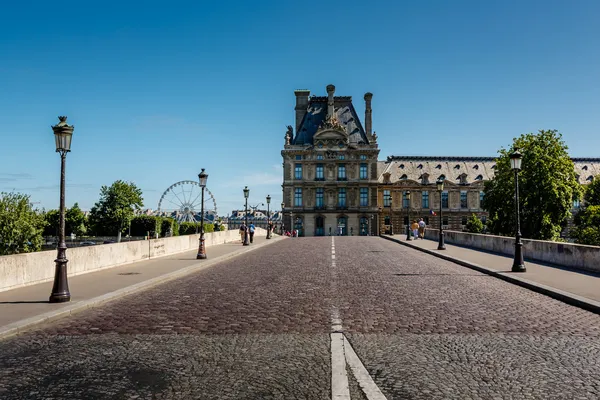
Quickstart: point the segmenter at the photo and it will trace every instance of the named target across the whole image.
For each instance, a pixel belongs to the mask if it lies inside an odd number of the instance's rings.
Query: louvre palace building
[[[423,218],[429,227],[439,228],[439,217],[433,215],[442,207],[442,224],[446,229],[462,230],[471,214],[475,214],[485,222],[487,214],[481,207],[484,182],[494,176],[495,157],[393,156],[386,157],[385,161],[380,161],[376,134],[372,129],[372,93],[364,94],[365,107],[364,126],[354,108],[351,96],[335,96],[335,85],[327,85],[327,96],[311,96],[309,90],[295,90],[295,126],[288,126],[283,151],[283,223],[286,230],[296,229],[301,236],[350,235],[375,235],[387,233],[405,233],[407,222]],[[600,158],[573,158],[578,179],[583,184],[591,182],[600,172]],[[439,193],[436,184],[437,179],[444,179],[444,190]],[[576,201],[574,209],[580,205]]]

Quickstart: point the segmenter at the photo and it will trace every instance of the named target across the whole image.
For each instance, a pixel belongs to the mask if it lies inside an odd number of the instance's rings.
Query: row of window
[[[315,195],[315,207],[319,208],[325,206],[324,197],[324,188],[317,188]],[[338,207],[347,207],[347,193],[346,188],[338,188],[338,201],[337,203]],[[294,188],[294,207],[303,207],[303,193],[302,188]],[[360,196],[359,199],[359,204],[362,208],[368,206],[368,197],[369,189],[365,187],[359,189]]]
[[[324,155],[322,153],[318,153],[316,156],[317,161],[318,160],[322,160],[324,159]],[[299,161],[305,159],[302,155],[296,155],[295,158],[295,160]],[[345,155],[343,154],[338,154],[337,157],[338,160],[345,160]],[[367,160],[367,155],[363,155],[360,155],[360,160]]]
[[[446,225],[445,226],[449,225],[449,217],[447,216],[443,216],[442,219],[442,225]],[[391,220],[390,216],[385,216],[384,219],[384,223],[385,225],[389,225],[391,224]],[[468,216],[462,216],[461,219],[461,225],[466,225],[468,220]],[[404,216],[403,219],[403,225],[407,225],[408,223],[408,216]],[[481,215],[480,219],[485,226],[486,223],[486,217]],[[429,217],[425,216],[423,218],[426,225],[429,225]]]
[[[337,166],[338,170],[337,176],[338,180],[343,180],[347,179],[346,170],[346,164],[340,164]],[[294,171],[294,178],[297,180],[303,180],[303,168],[302,164],[296,163]],[[359,179],[368,179],[368,169],[366,163],[361,163],[359,167]],[[317,164],[316,166],[315,179],[318,180],[324,180],[324,164]]]
[[[429,191],[421,191],[421,207],[425,209],[430,208],[429,195]],[[460,191],[460,208],[468,209],[468,200],[467,191]],[[390,190],[386,189],[383,193],[383,197],[384,207],[390,207],[392,203],[392,198]],[[448,199],[448,191],[443,191],[441,199],[442,203],[442,208],[449,208]],[[409,200],[407,197],[407,192],[403,190],[402,195],[402,208],[409,208]],[[480,190],[480,202],[483,201],[484,196],[484,192]]]

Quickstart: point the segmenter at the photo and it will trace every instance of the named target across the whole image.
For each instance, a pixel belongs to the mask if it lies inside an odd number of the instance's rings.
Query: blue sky
[[[76,126],[71,151],[67,159],[67,206],[77,201],[86,210],[98,200],[100,187],[119,179],[135,182],[144,192],[145,206],[156,209],[161,193],[176,181],[196,179],[201,167],[209,173],[208,184],[222,216],[243,204],[242,187],[250,186],[250,204],[258,204],[270,193],[276,209],[281,201],[281,152],[287,125],[294,125],[294,89],[305,88],[317,95],[326,95],[325,85],[334,83],[337,95],[352,95],[359,115],[364,116],[363,93],[373,92],[373,128],[378,134],[382,160],[389,155],[491,156],[521,133],[547,129],[560,129],[573,157],[600,157],[600,23],[600,1],[589,0],[355,1],[278,1],[112,2],[9,2],[0,13],[0,118],[0,191],[28,192],[38,207],[58,208],[59,156],[55,153],[52,129],[61,114]]]

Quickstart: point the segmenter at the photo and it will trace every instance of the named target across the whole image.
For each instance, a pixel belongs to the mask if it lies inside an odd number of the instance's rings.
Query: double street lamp
[[[522,251],[522,247],[520,225],[519,200],[518,178],[518,174],[521,168],[522,159],[522,155],[516,148],[515,151],[509,156],[511,165],[515,175],[515,202],[516,224],[515,251],[512,272],[526,272]]]
[[[71,143],[74,126],[67,124],[67,116],[59,116],[59,123],[52,127],[55,136],[56,152],[60,152],[61,160],[60,197],[59,228],[59,242],[57,252],[57,258],[55,261],[55,273],[52,291],[49,300],[50,303],[58,303],[70,301],[71,296],[69,291],[67,275],[67,265],[68,261],[66,257],[65,226],[65,169],[66,153],[70,152]]]
[[[436,182],[438,193],[439,191],[439,197],[440,201],[439,206],[439,235],[438,250],[444,250],[446,249],[444,241],[444,237],[442,211],[442,195],[444,187],[444,180],[440,178],[436,181]]]
[[[271,239],[271,235],[270,216],[270,203],[271,199],[270,195],[267,195],[266,199],[267,207],[267,234],[266,239]]]
[[[198,176],[199,176],[199,181],[201,189],[201,222],[199,244],[199,248],[197,256],[197,259],[206,259],[207,257],[205,249],[204,223],[204,193],[207,181],[208,175],[204,171],[206,170],[202,167],[201,172]]]
[[[411,196],[411,192],[406,190],[405,194],[407,201],[407,229],[407,241],[411,241],[412,239],[412,232],[410,218],[411,201],[410,203]]]
[[[249,245],[248,234],[249,227],[248,226],[248,203],[249,191],[250,191],[246,185],[243,191],[245,199],[245,224],[246,228],[244,234],[244,239],[243,243],[244,247]]]

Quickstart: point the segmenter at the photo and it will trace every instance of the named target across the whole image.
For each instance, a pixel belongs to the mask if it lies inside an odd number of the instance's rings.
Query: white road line
[[[332,400],[344,399],[345,400],[351,400],[350,396],[348,378],[346,371],[346,361],[344,351],[344,347],[345,339],[342,333],[331,333],[331,360],[332,376],[331,380],[332,396]]]
[[[347,340],[344,335],[344,345],[343,347],[346,360],[352,371],[355,378],[368,400],[386,400],[386,398],[377,386]]]
[[[340,399],[345,399],[350,400],[349,385],[348,376],[346,370],[346,362],[350,367],[352,372],[357,382],[368,400],[386,400],[386,398],[377,386],[360,360],[352,347],[343,333],[343,328],[342,321],[339,315],[339,310],[336,304],[333,304],[331,310],[331,357],[332,379],[331,377],[332,397],[333,400]],[[335,244],[334,237],[332,237],[331,254],[331,261],[332,293],[337,292],[337,276],[335,256]]]

